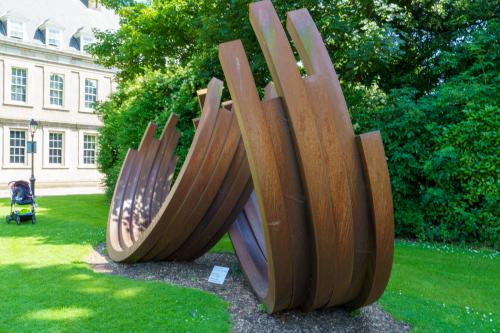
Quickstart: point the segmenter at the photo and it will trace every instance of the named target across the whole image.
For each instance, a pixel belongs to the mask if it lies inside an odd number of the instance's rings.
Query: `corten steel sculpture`
[[[265,242],[258,240],[257,223],[240,217],[232,227],[230,233],[236,252],[253,287],[271,312],[301,306],[309,310],[328,306],[345,305],[355,308],[371,303],[381,295],[389,279],[393,250],[393,211],[389,179],[382,142],[378,132],[355,137],[336,73],[320,35],[307,10],[289,12],[286,25],[306,70],[307,77],[302,78],[284,30],[269,0],[250,5],[250,19],[274,81],[276,99],[260,102],[243,47],[239,41],[221,45],[219,55],[233,101],[233,108],[242,132],[258,203]],[[277,134],[277,127],[273,123],[286,124],[284,118],[288,123],[291,140],[283,133]],[[285,157],[292,148],[276,140],[292,142],[294,158]]]
[[[287,27],[302,61],[307,75],[302,78],[285,32],[270,1],[263,1],[250,5],[250,20],[266,59],[273,81],[266,87],[264,100],[260,100],[245,52],[239,40],[220,45],[219,56],[232,100],[220,105],[222,83],[213,78],[206,92],[198,94],[203,111],[191,148],[174,186],[170,189],[176,158],[172,155],[179,135],[174,130],[176,118],[170,118],[159,141],[153,139],[154,125],[147,129],[138,151],[129,151],[116,188],[108,226],[108,247],[111,258],[118,261],[189,260],[202,255],[228,230],[240,263],[255,292],[270,313],[300,307],[305,311],[340,305],[356,308],[372,303],[380,297],[388,282],[392,264],[394,237],[392,197],[384,149],[379,131],[355,136],[337,76],[321,37],[308,11],[304,9],[287,13]]]
[[[225,103],[225,108],[220,108],[222,89],[222,82],[214,78],[209,84],[207,91],[200,94],[200,101],[204,101],[203,110],[192,145],[175,183],[171,188],[171,182],[177,159],[173,154],[179,135],[175,130],[176,116],[170,117],[159,140],[154,139],[155,126],[150,124],[137,151],[130,150],[125,158],[113,198],[108,221],[107,244],[109,254],[114,261],[129,262],[156,260],[187,260],[202,255],[222,237],[249,197],[252,187],[244,149],[234,113],[229,110],[232,105]]]

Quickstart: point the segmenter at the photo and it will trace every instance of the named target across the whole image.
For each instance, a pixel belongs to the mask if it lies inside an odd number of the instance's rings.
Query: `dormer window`
[[[95,42],[94,34],[91,28],[87,26],[78,29],[73,35],[73,39],[75,42],[74,47],[78,49],[79,51],[84,52],[86,47],[91,44]]]
[[[44,34],[44,40],[46,45],[58,47],[62,46],[63,42],[63,32],[64,28],[53,19],[46,19],[38,29]]]
[[[24,22],[23,22],[19,20],[9,20],[7,24],[8,36],[14,38],[23,39],[24,37]]]
[[[8,11],[7,13],[0,17],[0,21],[3,23],[6,28],[6,35],[11,38],[21,39],[25,39],[25,22],[28,20],[24,16],[14,11]]]
[[[62,33],[63,32],[59,29],[54,27],[48,27],[46,31],[46,40],[48,45],[50,45],[58,47],[61,45]]]
[[[81,36],[80,39],[80,51],[85,51],[85,47],[93,43],[94,42],[94,38],[91,36]]]

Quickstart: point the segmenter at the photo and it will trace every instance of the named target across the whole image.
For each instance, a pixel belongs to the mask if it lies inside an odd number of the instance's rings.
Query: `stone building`
[[[4,188],[9,181],[20,179],[28,180],[31,173],[31,160],[27,150],[27,144],[30,139],[28,128],[31,118],[40,123],[34,139],[37,143],[34,166],[38,186],[80,186],[98,184],[103,176],[96,169],[97,131],[102,124],[92,107],[95,102],[105,99],[115,88],[113,71],[97,65],[85,50],[85,46],[94,41],[93,29],[113,30],[118,28],[119,19],[113,12],[99,6],[95,1],[81,0],[0,0],[0,187]]]

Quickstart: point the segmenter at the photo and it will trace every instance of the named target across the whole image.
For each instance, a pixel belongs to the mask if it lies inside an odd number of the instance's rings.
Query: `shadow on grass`
[[[81,265],[59,265],[40,267],[25,265],[0,265],[0,275],[2,279],[0,290],[2,297],[0,304],[0,331],[69,331],[80,332],[84,331],[101,332],[121,331],[162,332],[207,331],[220,332],[229,330],[227,304],[216,297],[196,290],[180,288],[154,282],[135,281],[120,277],[97,274]]]
[[[89,253],[91,247],[105,240],[106,225],[109,206],[104,195],[38,198],[37,224],[26,223],[21,225],[0,223],[0,332],[38,332],[42,331],[61,332],[164,332],[207,331],[220,332],[229,330],[229,319],[226,303],[219,298],[201,291],[173,286],[157,282],[136,281],[120,277],[94,273],[82,261]],[[0,216],[5,216],[10,210],[8,200],[0,200]]]
[[[23,223],[19,226],[14,223],[8,224],[5,223],[5,217],[10,211],[9,201],[4,199],[0,200],[0,237],[36,237],[38,242],[45,244],[65,245],[69,244],[90,245],[95,245],[105,240],[106,225],[109,203],[104,195],[86,195],[82,196],[69,196],[38,198],[37,223],[33,225],[29,221]]]

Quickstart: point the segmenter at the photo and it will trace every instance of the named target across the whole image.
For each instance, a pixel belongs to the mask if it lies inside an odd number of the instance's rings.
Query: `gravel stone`
[[[329,309],[306,313],[297,310],[271,315],[266,312],[264,307],[255,296],[240,267],[234,254],[226,253],[208,253],[193,262],[155,262],[131,264],[121,264],[113,262],[106,254],[105,244],[101,244],[95,248],[86,260],[94,271],[109,274],[118,275],[140,280],[155,280],[183,287],[197,288],[216,295],[228,302],[233,332],[311,332],[405,332],[410,331],[410,325],[397,321],[375,304],[363,308],[354,315],[342,309]],[[214,265],[222,266],[231,268],[223,286],[207,282]]]

